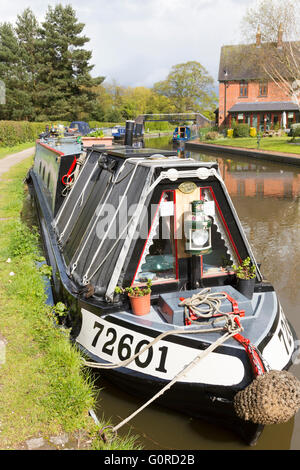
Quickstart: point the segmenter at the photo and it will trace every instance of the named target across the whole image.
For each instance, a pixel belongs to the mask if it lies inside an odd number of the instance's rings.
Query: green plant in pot
[[[240,292],[248,298],[252,299],[253,294],[254,290],[256,275],[256,267],[252,263],[250,257],[248,257],[242,261],[239,266],[233,265],[232,268],[236,275],[237,279],[237,288],[239,292]]]
[[[150,312],[150,308],[151,288],[152,283],[150,279],[148,279],[146,286],[140,286],[123,288],[118,286],[114,289],[116,294],[123,294],[127,293],[130,300],[132,310],[134,314],[139,316],[147,314]]]

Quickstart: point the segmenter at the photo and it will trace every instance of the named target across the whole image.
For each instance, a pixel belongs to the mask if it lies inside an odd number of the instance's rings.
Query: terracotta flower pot
[[[132,310],[134,314],[140,316],[148,314],[150,311],[150,305],[151,307],[150,301],[150,297],[151,299],[150,292],[149,294],[142,296],[132,296],[129,294]]]

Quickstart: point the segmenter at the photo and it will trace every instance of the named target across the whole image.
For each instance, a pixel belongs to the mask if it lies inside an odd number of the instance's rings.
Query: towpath
[[[7,156],[2,159],[0,159],[0,179],[2,174],[8,171],[13,166],[19,163],[23,160],[33,155],[35,147],[31,147],[29,148],[21,151]]]

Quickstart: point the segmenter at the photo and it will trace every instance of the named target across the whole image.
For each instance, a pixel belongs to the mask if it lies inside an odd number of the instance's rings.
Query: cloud
[[[84,0],[73,0],[72,5],[76,12],[78,19],[86,24],[84,32],[91,40],[86,47],[93,52],[92,61],[94,68],[92,74],[106,76],[108,80],[116,80],[119,84],[127,86],[151,86],[157,81],[164,79],[173,65],[191,60],[199,61],[216,80],[217,76],[220,49],[223,44],[236,43],[240,36],[239,25],[247,7],[251,4],[251,0],[112,0]],[[29,5],[40,21],[43,20],[48,4],[55,5],[47,0],[31,0],[30,4],[23,0],[15,0],[13,7],[7,2],[2,6],[1,17],[3,21],[15,21],[17,15]],[[70,1],[62,0],[56,3],[69,4]]]

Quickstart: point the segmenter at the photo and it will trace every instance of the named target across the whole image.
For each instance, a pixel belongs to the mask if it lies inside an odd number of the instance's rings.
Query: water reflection
[[[300,193],[300,174],[290,165],[284,170],[280,167],[271,164],[255,163],[252,161],[242,161],[216,157],[217,162],[218,161],[220,172],[225,182],[227,189],[232,197],[236,196],[257,197],[262,199],[268,197],[293,198],[298,198]],[[194,158],[199,159],[199,154],[193,155]]]

